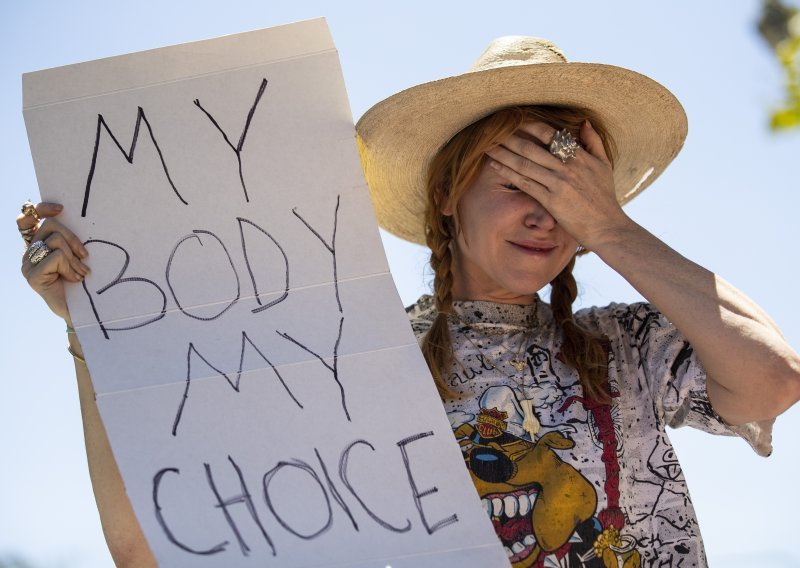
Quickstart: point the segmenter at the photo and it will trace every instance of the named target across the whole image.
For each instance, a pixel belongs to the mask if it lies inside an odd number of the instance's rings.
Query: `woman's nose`
[[[540,228],[546,230],[551,230],[555,227],[557,223],[555,219],[539,202],[532,198],[530,199],[529,210],[525,217],[525,226],[531,228]]]

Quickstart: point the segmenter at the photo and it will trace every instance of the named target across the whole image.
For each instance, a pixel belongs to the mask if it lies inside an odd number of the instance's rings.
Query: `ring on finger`
[[[27,249],[27,256],[33,266],[37,264],[52,252],[52,248],[51,250],[44,241],[36,241]]]
[[[566,163],[567,159],[576,157],[576,152],[579,147],[578,143],[572,135],[567,129],[563,129],[556,132],[549,146],[549,150],[552,154],[561,159],[562,163]]]
[[[37,221],[41,220],[37,212],[33,203],[29,201],[27,201],[21,205],[21,211],[23,215],[32,217]]]
[[[36,232],[36,227],[31,227],[26,229],[19,229],[20,234],[25,243],[25,248],[30,247],[32,240]]]

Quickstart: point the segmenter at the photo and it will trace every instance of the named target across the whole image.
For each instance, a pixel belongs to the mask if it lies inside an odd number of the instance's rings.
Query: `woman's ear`
[[[451,200],[449,195],[445,195],[443,199],[440,207],[440,211],[442,215],[449,217],[453,216],[453,210],[451,204]]]
[[[454,212],[453,213],[452,200],[451,202],[449,187],[442,181],[437,192],[438,196],[439,196],[437,200],[440,213],[445,216],[452,217]]]

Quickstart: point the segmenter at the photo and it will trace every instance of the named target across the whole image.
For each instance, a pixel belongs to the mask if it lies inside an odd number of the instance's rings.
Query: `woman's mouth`
[[[539,243],[524,241],[508,241],[515,249],[532,256],[547,256],[554,251],[556,247],[551,244]]]

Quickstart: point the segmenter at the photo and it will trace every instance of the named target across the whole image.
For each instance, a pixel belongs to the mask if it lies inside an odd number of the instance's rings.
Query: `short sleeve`
[[[707,373],[690,343],[676,327],[662,314],[650,304],[640,303],[625,306],[615,305],[611,311],[615,320],[612,324],[618,331],[618,348],[630,351],[631,357],[627,357],[627,364],[634,368],[620,369],[622,373],[632,373],[645,382],[653,400],[653,405],[659,422],[673,427],[691,426],[713,434],[724,435],[736,435],[744,438],[759,455],[766,456],[772,452],[771,439],[772,422],[752,423],[734,427],[729,425],[714,411],[707,394]]]

